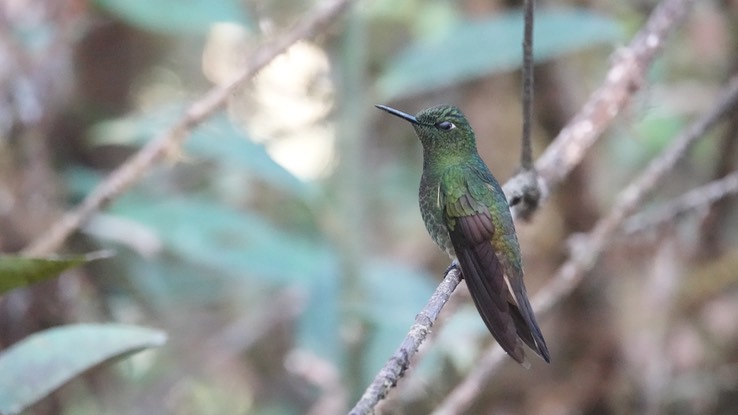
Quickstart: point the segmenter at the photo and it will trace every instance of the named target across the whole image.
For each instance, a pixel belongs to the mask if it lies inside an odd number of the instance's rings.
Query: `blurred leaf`
[[[646,112],[646,114],[636,121],[629,127],[619,129],[615,137],[608,141],[609,150],[606,154],[608,165],[616,165],[621,167],[617,170],[622,175],[630,176],[636,170],[642,167],[652,158],[661,152],[670,142],[673,137],[684,128],[685,123],[681,115],[665,113],[657,114]]]
[[[249,171],[252,175],[268,183],[297,196],[305,197],[309,195],[310,187],[289,172],[270,157],[263,145],[251,141],[242,130],[233,124],[226,115],[221,114],[215,116],[196,128],[185,142],[184,149],[188,156],[199,156]],[[92,138],[94,144],[143,145],[164,129],[174,124],[183,113],[182,106],[173,106],[155,111],[151,111],[144,115],[132,115],[115,120],[100,123],[93,129]]]
[[[449,363],[457,373],[468,373],[478,361],[481,352],[489,342],[493,340],[472,302],[470,300],[449,313],[443,310],[443,327],[436,334],[433,347],[425,349],[423,357],[413,369],[414,375],[408,380],[417,387],[410,386],[407,390],[417,390],[419,394],[425,393],[426,385],[435,383],[439,376],[443,376],[444,371],[448,372]]]
[[[163,246],[200,272],[199,279],[186,278],[193,270],[179,273],[176,265],[149,261],[132,268],[132,272],[139,272],[146,277],[134,277],[136,284],[157,302],[178,292],[182,295],[183,285],[194,287],[204,284],[202,295],[212,295],[216,277],[257,278],[260,284],[295,284],[307,293],[306,307],[299,317],[297,339],[299,346],[338,364],[343,357],[339,329],[341,317],[339,265],[334,251],[320,240],[307,239],[300,235],[279,230],[263,218],[252,213],[233,210],[209,200],[189,198],[178,198],[156,201],[127,197],[115,203],[110,212],[137,221],[150,229],[161,239]],[[255,290],[254,283],[249,282],[250,292]]]
[[[123,268],[122,274],[137,293],[136,297],[145,304],[159,316],[164,316],[171,321],[176,321],[178,315],[184,310],[191,310],[212,307],[223,301],[224,297],[233,291],[233,284],[228,284],[223,275],[214,275],[213,270],[181,259],[177,256],[164,254],[151,258],[144,258],[125,249],[121,249],[117,259]],[[258,295],[261,291],[253,283],[248,294]],[[243,301],[250,301],[248,297]]]
[[[88,168],[76,165],[67,168],[61,173],[64,180],[64,186],[71,199],[69,202],[75,203],[80,201],[96,186],[101,182],[104,177],[98,171]]]
[[[67,269],[98,259],[110,257],[111,253],[108,251],[99,251],[84,255],[66,256],[56,256],[44,258],[35,258],[19,256],[4,255],[0,255],[0,294],[16,288],[21,287],[55,277]]]
[[[296,177],[273,159],[267,152],[264,146],[252,141],[224,115],[220,115],[213,118],[195,131],[192,137],[186,142],[185,147],[186,153],[221,161],[246,170],[268,183],[278,187],[283,190],[290,191],[297,196],[305,197],[309,196],[310,186]]]
[[[250,19],[241,3],[236,0],[189,0],[185,1],[177,0],[95,0],[95,4],[113,14],[125,22],[143,29],[166,34],[185,34],[189,33],[204,34],[214,22],[233,22],[248,26]]]
[[[491,337],[478,312],[473,303],[469,301],[456,309],[454,313],[445,320],[443,329],[436,338],[437,351],[446,356],[449,360],[460,373],[466,373],[474,367],[483,343],[479,340],[490,341]]]
[[[433,278],[427,274],[409,267],[403,263],[388,261],[377,261],[369,266],[365,274],[364,284],[365,300],[358,308],[358,312],[369,320],[369,324],[373,327],[372,337],[367,349],[367,354],[364,362],[364,380],[367,384],[396,349],[413,323],[416,316],[429,300],[435,289]]]
[[[318,241],[307,240],[299,235],[283,232],[268,223],[263,217],[244,211],[236,211],[221,205],[215,200],[188,198],[172,198],[161,201],[128,197],[119,201],[112,206],[112,213],[136,220],[150,229],[158,236],[166,248],[186,260],[231,276],[257,276],[267,278],[279,283],[292,282],[307,279],[321,268],[323,263],[330,255],[330,250]]]
[[[299,348],[308,350],[340,367],[344,367],[344,350],[340,330],[343,312],[341,301],[341,281],[338,261],[336,257],[331,261],[325,261],[323,270],[313,274],[306,289],[308,293],[306,308],[299,316],[297,331],[297,340]]]
[[[150,347],[160,346],[165,342],[166,336],[163,332],[142,327],[113,324],[76,324],[49,329],[32,335],[10,347],[0,355],[0,414],[17,414],[85,371],[108,360],[122,357]]]
[[[516,11],[499,14],[480,20],[462,22],[440,37],[412,45],[397,57],[379,81],[379,93],[385,100],[420,93],[498,72],[509,71],[519,67],[522,62],[522,44],[523,23],[522,14]],[[585,10],[573,9],[540,9],[536,14],[534,38],[534,58],[540,61],[603,43],[612,42],[620,38],[621,31],[617,21]]]
[[[462,18],[461,9],[455,2],[418,0],[408,0],[400,2],[393,0],[376,0],[367,3],[365,7],[371,19],[388,20],[393,20],[402,25],[403,30],[408,30],[421,36],[435,36],[457,23]]]
[[[443,31],[456,25],[462,19],[459,6],[455,2],[437,1],[425,2],[416,9],[412,17],[406,20],[411,22],[415,27],[416,32],[432,37],[443,33]],[[397,7],[397,2],[392,2],[394,7]]]

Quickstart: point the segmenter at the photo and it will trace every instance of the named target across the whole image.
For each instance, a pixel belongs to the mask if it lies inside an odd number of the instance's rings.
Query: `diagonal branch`
[[[583,158],[585,154],[640,88],[647,69],[661,50],[667,37],[684,18],[695,0],[664,0],[652,13],[645,25],[627,46],[615,55],[604,82],[593,94],[581,110],[566,126],[535,164],[536,169],[540,175],[538,179],[543,192],[541,201],[545,200],[550,193]],[[381,370],[352,411],[351,415],[371,413],[378,402],[386,396],[391,388],[395,386],[417,350],[416,346],[407,349],[404,342]],[[523,177],[527,172],[521,172],[509,180],[503,187],[510,204],[524,197],[527,178]],[[578,272],[574,264],[563,267],[554,281],[564,281],[575,280]],[[538,309],[553,307],[555,297],[538,296]],[[552,282],[553,293],[560,298],[572,287],[556,288],[556,284]],[[425,322],[422,333],[430,331],[435,319]],[[446,284],[451,275],[448,271],[442,285]],[[521,211],[515,207],[512,214],[519,216]],[[439,285],[434,297],[442,290]],[[426,309],[422,309],[421,314],[427,313]],[[419,341],[425,341],[425,334]]]
[[[190,105],[183,115],[173,126],[162,132],[115,170],[84,199],[81,203],[58,220],[44,233],[23,250],[23,254],[32,256],[46,254],[57,250],[72,233],[87,221],[97,211],[124,192],[143,177],[152,166],[164,158],[167,153],[181,145],[188,137],[192,130],[225,106],[229,97],[241,86],[275,58],[283,53],[291,46],[301,40],[313,38],[322,33],[354,0],[333,0],[318,7],[306,18],[302,20],[290,31],[258,48],[246,63],[244,69],[229,84],[214,87],[200,99]]]
[[[622,234],[630,235],[659,227],[669,223],[673,223],[682,216],[692,211],[707,207],[726,197],[738,194],[738,171],[734,171],[726,176],[699,187],[693,189],[651,211],[638,213],[630,217],[623,225]]]
[[[691,147],[697,139],[702,137],[729,112],[735,110],[738,100],[738,77],[732,79],[712,108],[680,134],[661,154],[648,165],[640,175],[618,194],[614,205],[607,216],[597,222],[593,230],[575,241],[570,258],[563,264],[550,282],[533,298],[532,303],[535,313],[540,316],[546,314],[560,301],[574,290],[582,280],[587,272],[593,268],[597,260],[610,242],[618,233],[627,217],[635,212],[648,194],[653,191]],[[434,415],[448,415],[464,413],[502,361],[503,354],[501,348],[496,344],[486,352],[481,361],[462,383],[458,385],[441,405],[434,411]]]

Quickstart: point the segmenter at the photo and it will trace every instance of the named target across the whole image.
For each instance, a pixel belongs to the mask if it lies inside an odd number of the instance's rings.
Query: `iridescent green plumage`
[[[423,170],[419,194],[421,214],[428,230],[434,241],[452,257],[457,258],[475,304],[487,327],[506,352],[521,364],[527,365],[522,343],[526,344],[548,362],[550,355],[529,303],[524,285],[520,250],[507,201],[500,186],[478,154],[474,133],[461,111],[454,106],[438,106],[427,109],[414,116],[383,106],[377,107],[411,122],[423,146]]]

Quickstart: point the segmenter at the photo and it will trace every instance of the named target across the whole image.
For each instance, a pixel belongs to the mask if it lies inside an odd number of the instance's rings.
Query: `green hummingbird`
[[[525,367],[529,367],[522,344],[524,343],[546,361],[550,362],[550,355],[526,294],[520,250],[512,218],[506,198],[500,186],[478,154],[474,132],[463,114],[456,106],[441,105],[424,110],[414,116],[383,105],[375,105],[380,109],[410,122],[421,142],[423,149],[423,169],[419,190],[420,211],[427,229],[436,244],[453,258],[457,259],[473,300],[484,322],[495,339],[510,356]]]

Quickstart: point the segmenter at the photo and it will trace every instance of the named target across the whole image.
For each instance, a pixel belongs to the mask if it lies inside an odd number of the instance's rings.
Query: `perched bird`
[[[524,343],[549,363],[550,359],[547,347],[530,305],[524,284],[520,249],[507,200],[500,186],[478,154],[474,132],[461,111],[453,106],[442,105],[423,110],[415,116],[382,105],[376,107],[410,122],[423,146],[423,169],[419,191],[420,210],[427,229],[436,244],[453,258],[457,258],[472,298],[484,322],[496,340],[510,356],[525,367],[529,367],[523,347]]]

